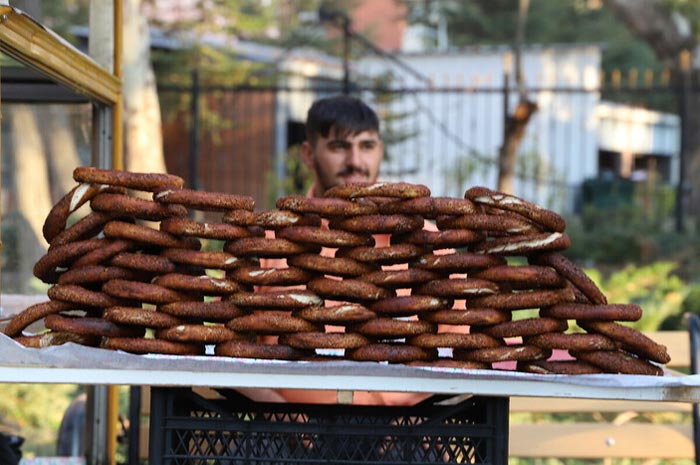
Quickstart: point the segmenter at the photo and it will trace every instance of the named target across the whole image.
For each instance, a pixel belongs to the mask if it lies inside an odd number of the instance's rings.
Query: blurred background
[[[563,214],[573,245],[565,254],[585,268],[613,303],[637,302],[644,310],[644,318],[635,324],[639,330],[684,329],[683,313],[700,311],[698,227],[700,218],[700,91],[698,87],[700,2],[694,0],[265,0],[124,0],[124,146],[127,171],[166,171],[183,177],[190,188],[252,195],[259,209],[272,208],[277,197],[306,191],[311,179],[298,158],[306,112],[313,99],[344,92],[362,97],[380,113],[387,154],[380,175],[383,179],[427,184],[435,196],[461,197],[470,186],[481,185],[515,194]],[[53,85],[8,58],[2,56],[2,247],[0,285],[3,294],[45,294],[47,287],[32,276],[33,263],[47,251],[40,229],[51,206],[76,183],[70,177],[75,166],[94,164],[91,145],[93,125],[91,104],[79,95]],[[52,455],[55,431],[65,408],[81,387],[1,386],[0,413],[23,429],[29,454]],[[89,0],[9,1],[88,53]]]

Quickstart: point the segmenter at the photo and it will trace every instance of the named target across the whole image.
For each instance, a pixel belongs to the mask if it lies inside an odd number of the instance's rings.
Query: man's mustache
[[[348,167],[337,174],[337,176],[343,177],[355,174],[361,174],[365,176],[369,176],[369,171],[365,169],[353,167]]]

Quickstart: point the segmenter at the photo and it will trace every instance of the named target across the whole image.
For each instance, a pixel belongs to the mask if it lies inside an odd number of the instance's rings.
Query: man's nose
[[[361,166],[361,152],[359,146],[351,145],[348,149],[348,155],[347,153],[348,163],[351,166]]]

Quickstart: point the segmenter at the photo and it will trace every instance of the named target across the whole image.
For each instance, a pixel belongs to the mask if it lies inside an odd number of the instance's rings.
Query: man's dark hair
[[[379,120],[376,112],[361,100],[355,97],[341,95],[319,99],[314,102],[308,111],[306,125],[306,138],[313,145],[316,141],[318,136],[327,137],[333,127],[337,136],[344,138],[351,135],[355,135],[367,130],[379,132]]]

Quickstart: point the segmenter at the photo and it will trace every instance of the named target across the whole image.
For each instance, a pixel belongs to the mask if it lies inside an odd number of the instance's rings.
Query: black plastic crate
[[[226,397],[222,399],[205,399],[188,389],[176,388],[153,388],[151,396],[149,463],[173,465],[189,464],[226,465],[331,464],[410,464],[463,463],[493,465],[506,465],[508,450],[508,417],[509,399],[504,397],[471,397],[450,405],[444,402],[447,396],[435,396],[413,406],[375,406],[266,403],[254,402],[231,390],[222,391]]]

